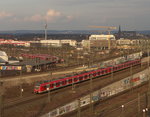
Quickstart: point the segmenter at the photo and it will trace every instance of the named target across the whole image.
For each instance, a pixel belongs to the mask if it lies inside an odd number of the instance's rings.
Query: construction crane
[[[109,38],[110,34],[110,31],[113,30],[118,29],[115,27],[103,26],[88,26],[91,28],[103,28],[107,29],[108,33],[108,49],[110,49],[111,48],[110,37]]]

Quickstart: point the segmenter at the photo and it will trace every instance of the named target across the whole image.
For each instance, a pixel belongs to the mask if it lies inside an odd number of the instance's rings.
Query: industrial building
[[[51,47],[49,46],[56,47],[61,47],[63,45],[67,45],[75,47],[77,43],[77,41],[75,40],[40,40],[38,41],[29,41],[31,42],[31,46],[44,47]]]
[[[0,45],[10,45],[17,46],[30,47],[30,42],[26,41],[18,41],[10,39],[9,40],[1,39],[0,40]]]
[[[83,47],[86,48],[93,48],[102,49],[100,50],[108,49],[109,48],[109,44],[110,42],[110,47],[113,48],[117,47],[116,46],[116,40],[114,35],[107,35],[101,34],[103,35],[91,35],[89,38],[89,40],[82,40],[82,42],[81,42]]]
[[[111,40],[115,40],[115,36],[113,35],[106,35],[102,34],[100,35],[91,35],[89,38],[89,40],[106,40],[110,39]]]

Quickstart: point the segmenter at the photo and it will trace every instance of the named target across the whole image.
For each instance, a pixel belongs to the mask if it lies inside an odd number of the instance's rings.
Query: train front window
[[[40,86],[35,86],[35,89],[39,89]]]

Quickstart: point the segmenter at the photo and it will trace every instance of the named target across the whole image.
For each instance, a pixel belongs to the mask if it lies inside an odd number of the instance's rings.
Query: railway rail
[[[148,82],[145,83],[139,86],[129,90],[125,91],[110,98],[105,99],[97,102],[93,104],[93,112],[91,112],[91,106],[88,106],[81,108],[80,117],[115,117],[121,117],[119,116],[128,117],[142,117],[143,113],[142,112],[143,109],[147,108],[147,102],[146,97],[147,99],[147,93],[149,85]],[[77,110],[64,115],[61,116],[63,117],[75,117],[80,113],[77,111]],[[122,112],[122,107],[124,110],[123,114]],[[138,96],[139,94],[139,98]],[[122,106],[123,104],[123,108]]]
[[[78,63],[78,64],[66,66],[58,66],[55,68],[48,69],[43,71],[33,72],[26,73],[28,72],[25,73],[21,72],[23,73],[19,72],[16,74],[14,75],[19,76],[21,73],[22,76],[26,76],[35,75],[47,73],[57,71],[61,71],[65,69],[65,70],[69,70],[69,69],[78,67],[83,66],[83,63]],[[110,58],[113,59],[117,57],[121,57],[119,56],[112,56],[114,57],[110,56],[112,57],[108,56],[108,58],[104,58],[100,60],[94,60],[93,59],[92,64],[94,64],[108,60],[110,60]],[[84,65],[89,66],[89,64],[92,62],[87,61],[89,62],[85,62]],[[12,76],[1,76],[1,78],[9,78]],[[37,66],[38,68],[38,65]]]
[[[89,86],[89,82],[88,81],[80,84],[77,84],[75,89],[76,91],[76,93],[74,94],[72,93],[71,92],[70,86],[63,89],[59,89],[61,90],[57,91],[58,90],[51,92],[52,100],[50,103],[51,104],[50,108],[48,105],[48,108],[49,110],[57,107],[64,104],[69,101],[73,100],[77,98],[87,94],[91,91],[87,90]],[[93,84],[95,84],[95,87],[94,85],[93,90],[99,89],[100,88],[111,83],[121,79],[132,74],[129,73],[130,69],[125,69],[125,70],[114,73],[114,80],[111,79],[111,74],[104,76],[101,78],[95,79],[93,80]],[[36,96],[34,95],[30,97],[29,98],[25,97],[24,98],[14,102],[13,101],[9,102],[5,101],[4,109],[9,110],[14,110],[10,107],[13,107],[17,105],[19,107],[22,105],[29,103],[31,104],[33,102],[38,102],[40,100],[45,100],[41,102],[46,105],[49,104],[48,101],[44,101],[47,100],[48,93],[45,94],[44,94]],[[141,70],[141,69],[145,69],[147,66],[145,63],[142,68],[139,67],[140,65],[133,67],[133,73],[135,73]],[[44,111],[40,113],[42,114],[46,112]],[[71,95],[72,96],[68,97],[70,94],[71,93]],[[63,99],[67,99],[68,100],[63,100]],[[100,81],[102,82],[97,82]],[[124,73],[126,74],[123,74]],[[82,95],[81,94],[82,92]]]

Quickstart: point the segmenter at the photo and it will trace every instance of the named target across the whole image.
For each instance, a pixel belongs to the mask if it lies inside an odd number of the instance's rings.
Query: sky
[[[150,30],[150,0],[1,0],[0,3],[0,30],[43,30],[45,26],[45,22],[47,22],[47,28],[50,30],[91,30],[90,25],[103,26],[112,26],[119,27],[120,24],[123,31],[124,30]]]

